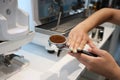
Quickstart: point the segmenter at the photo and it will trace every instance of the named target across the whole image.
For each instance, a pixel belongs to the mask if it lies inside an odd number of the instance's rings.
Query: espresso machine
[[[22,10],[18,8],[18,3],[17,5],[18,1],[16,0],[0,0],[0,80],[5,80],[16,73],[29,64],[29,61],[27,60],[22,56],[15,54],[15,52],[19,50],[21,47],[22,46],[26,44],[32,40],[34,35],[34,33],[33,32],[29,30],[28,14]]]

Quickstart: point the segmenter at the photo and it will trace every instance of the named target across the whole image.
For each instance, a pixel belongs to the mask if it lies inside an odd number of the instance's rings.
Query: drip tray
[[[8,67],[3,64],[0,64],[0,80],[5,80],[10,77],[24,68],[29,65],[29,61],[23,58],[19,57],[14,57],[11,61],[11,65],[9,66]]]
[[[48,35],[54,33],[52,34],[57,33],[64,34],[65,35],[69,33],[72,28],[73,28],[78,24],[84,20],[86,18],[77,18],[73,19],[67,22],[61,24],[57,26],[53,26],[55,27],[51,26],[53,27],[51,28],[50,24],[45,26],[42,26],[42,25],[38,27],[35,28],[35,31],[38,32],[45,34],[47,34]]]

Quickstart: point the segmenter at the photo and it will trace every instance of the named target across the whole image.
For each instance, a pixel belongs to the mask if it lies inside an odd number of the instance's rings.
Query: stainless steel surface
[[[13,75],[18,72],[22,69],[26,67],[29,63],[29,61],[28,61],[22,57],[17,57],[17,56],[13,58],[10,62],[11,62],[10,66],[6,66],[5,64],[0,64],[0,80],[5,80]]]
[[[57,29],[53,31],[53,30],[48,29],[36,28],[35,29],[36,32],[38,32],[49,35],[54,34],[64,34],[62,35],[68,34],[71,29],[75,27],[78,23],[82,22],[85,18],[76,18],[74,19],[69,21],[58,26],[57,25]],[[49,27],[49,26],[48,25],[48,27]]]
[[[85,19],[83,18],[78,18],[74,19],[61,25],[59,25],[57,30],[56,31],[56,32],[65,33],[68,31],[69,31],[73,28],[79,23]]]
[[[55,27],[50,30],[54,30],[53,31],[58,29],[58,27],[60,24],[60,23],[62,12],[59,12],[59,15],[56,27]]]

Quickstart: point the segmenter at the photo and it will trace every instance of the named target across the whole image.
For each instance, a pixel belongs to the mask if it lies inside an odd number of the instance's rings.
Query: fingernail
[[[70,50],[73,51],[73,49],[74,48],[70,47]]]
[[[78,49],[79,50],[81,50],[80,46]]]
[[[77,53],[77,50],[75,49],[74,48],[73,53]]]

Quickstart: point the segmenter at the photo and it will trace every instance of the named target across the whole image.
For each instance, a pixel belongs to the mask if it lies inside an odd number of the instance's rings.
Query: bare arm
[[[97,57],[93,57],[83,54],[77,54],[69,53],[75,57],[82,63],[90,70],[97,73],[109,78],[112,80],[120,80],[120,68],[117,64],[112,56],[107,52],[103,50],[97,49],[96,46],[93,45],[92,42],[88,36],[87,32],[91,30],[91,29],[104,22],[110,22],[120,25],[120,10],[114,9],[105,8],[103,9],[102,9],[96,12],[88,18],[82,22],[77,25],[76,27],[71,30],[68,37],[68,41],[67,44],[69,45],[70,49],[74,51],[75,53],[77,49],[83,49],[85,45],[85,44],[89,44],[91,48],[91,52],[92,52],[99,56]]]
[[[94,27],[95,27],[100,24],[104,22],[109,22],[114,23],[120,25],[120,10],[108,8],[104,8],[96,12],[85,20],[81,23],[80,22],[80,26],[81,24],[85,25],[86,32],[87,31],[88,31],[92,29]],[[79,24],[78,25],[79,27]],[[83,27],[84,27],[84,26],[83,25]]]
[[[68,42],[67,44],[71,47],[69,48],[75,52],[76,52],[76,49],[83,49],[85,45],[85,44],[90,42],[90,39],[89,39],[87,34],[88,32],[89,31],[93,28],[100,24],[104,22],[110,22],[120,25],[120,10],[109,8],[104,8],[96,12],[82,22],[80,23],[71,30],[68,37]]]
[[[108,20],[109,22],[120,25],[120,10],[114,9],[112,12],[112,16],[110,20]]]

